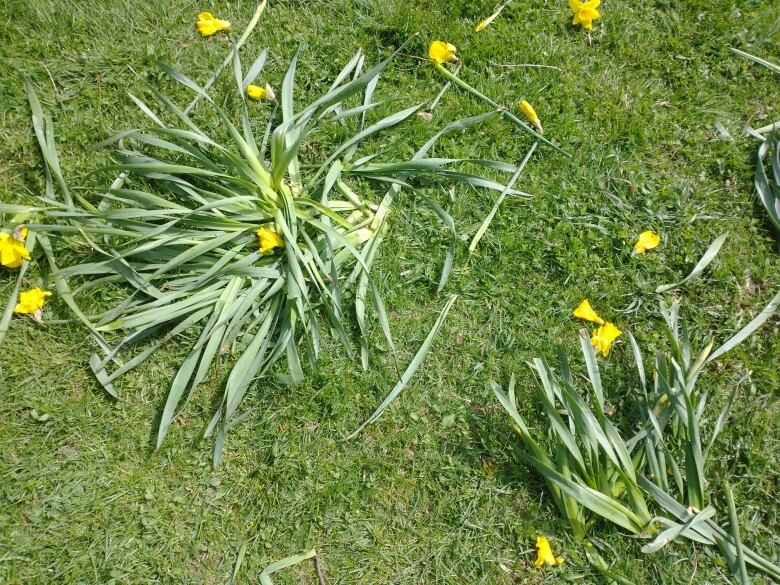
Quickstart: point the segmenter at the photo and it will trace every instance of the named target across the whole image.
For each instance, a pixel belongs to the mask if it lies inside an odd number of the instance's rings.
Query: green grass
[[[250,542],[239,579],[253,583],[267,563],[314,546],[322,556],[329,583],[507,583],[499,561],[512,568],[517,583],[594,582],[580,551],[544,494],[543,483],[513,456],[510,426],[485,383],[516,371],[522,415],[533,424],[532,377],[524,362],[563,342],[576,355],[578,327],[569,312],[586,295],[604,317],[633,332],[645,349],[662,342],[653,330],[660,321],[652,289],[683,277],[715,237],[728,230],[728,243],[704,275],[678,293],[697,336],[725,340],[765,305],[780,283],[776,240],[752,192],[754,141],[741,135],[745,122],[757,127],[779,119],[776,76],[729,53],[730,45],[773,60],[780,36],[776,2],[606,2],[591,37],[571,27],[567,3],[515,0],[489,28],[476,36],[473,25],[494,10],[493,0],[372,0],[273,1],[247,47],[246,63],[269,45],[268,81],[279,87],[288,60],[303,39],[298,78],[300,90],[313,95],[360,46],[375,61],[418,31],[409,53],[422,57],[430,38],[454,42],[466,64],[461,75],[502,104],[525,98],[537,107],[546,131],[575,156],[571,160],[540,147],[517,186],[536,195],[531,201],[507,199],[471,260],[461,242],[445,295],[434,295],[448,233],[431,212],[416,210],[410,195],[401,195],[375,270],[404,364],[419,346],[449,292],[461,294],[420,373],[395,405],[353,442],[342,441],[380,402],[399,374],[375,330],[372,369],[364,374],[331,339],[316,369],[295,389],[262,382],[243,405],[254,412],[229,436],[222,468],[211,470],[211,445],[197,440],[210,415],[221,375],[217,370],[175,421],[159,454],[151,450],[168,383],[191,340],[181,340],[120,382],[121,401],[109,401],[87,369],[93,343],[77,325],[37,326],[17,318],[0,351],[0,581],[12,583],[224,583],[243,540]],[[44,186],[21,75],[32,78],[46,111],[53,116],[66,179],[90,197],[113,177],[92,173],[109,159],[88,149],[115,132],[144,122],[125,92],[145,91],[133,72],[163,84],[184,102],[187,95],[159,75],[154,63],[164,61],[202,82],[227,52],[228,38],[199,39],[194,32],[195,13],[207,9],[234,22],[234,39],[255,9],[251,2],[185,2],[6,0],[0,8],[0,199],[5,202],[31,201]],[[751,369],[757,393],[742,391],[714,453],[710,477],[730,479],[746,544],[775,559],[780,545],[778,415],[780,337],[776,318],[701,379],[719,406],[736,380]],[[603,551],[619,573],[640,583],[725,583],[713,559],[689,544],[672,545],[652,558],[611,528],[603,529]],[[496,119],[473,133],[442,139],[435,155],[519,160],[530,145],[529,136]],[[446,122],[485,110],[466,93],[451,88],[428,125],[418,117],[374,141],[391,155],[409,155]],[[375,95],[411,104],[434,96],[442,84],[432,67],[410,56],[395,62]],[[430,191],[450,211],[461,234],[470,233],[490,209],[496,193],[461,189]],[[601,373],[624,392],[608,398],[619,410],[633,391],[630,348],[624,341],[604,362]],[[569,562],[543,575],[532,567],[533,536],[543,530]],[[662,246],[643,258],[629,253],[634,237],[646,228],[663,234]],[[276,575],[276,583],[317,583],[313,568],[306,562]],[[55,253],[65,261],[78,259],[86,250],[63,241]],[[47,319],[69,318],[66,306],[55,299],[47,308]],[[506,68],[490,64],[541,63],[562,69]],[[0,272],[0,298],[9,295],[14,275]],[[733,136],[732,142],[719,140],[712,124],[718,119]],[[726,519],[725,491],[715,484],[716,506]],[[36,268],[29,274],[32,285],[48,282]],[[97,305],[112,301],[107,289],[94,298]],[[220,87],[232,90],[229,74]]]

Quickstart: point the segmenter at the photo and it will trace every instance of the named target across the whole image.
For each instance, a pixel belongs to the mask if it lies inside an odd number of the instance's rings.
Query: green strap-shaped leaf
[[[421,365],[428,353],[435,338],[444,322],[449,311],[457,298],[457,295],[452,295],[444,305],[437,319],[423,343],[406,369],[399,380],[388,395],[370,417],[357,428],[346,440],[350,440],[356,436],[368,425],[376,421],[386,409],[404,389]]]

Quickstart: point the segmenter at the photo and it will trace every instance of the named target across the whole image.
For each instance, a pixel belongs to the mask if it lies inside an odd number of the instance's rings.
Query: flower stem
[[[475,96],[498,110],[509,120],[534,136],[539,140],[559,151],[567,156],[572,156],[553,143],[506,109],[490,98],[482,93],[472,86],[455,75],[439,63],[433,63],[434,67],[447,79],[469,92]]]

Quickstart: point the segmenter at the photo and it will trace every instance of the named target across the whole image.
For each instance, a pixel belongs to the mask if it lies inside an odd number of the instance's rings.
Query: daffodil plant
[[[171,381],[156,437],[158,448],[192,392],[219,362],[231,363],[219,403],[205,434],[215,437],[214,465],[220,461],[225,435],[240,419],[240,402],[251,388],[263,388],[273,372],[282,382],[299,383],[305,368],[319,357],[322,336],[331,333],[340,339],[348,355],[354,355],[356,345],[363,365],[368,366],[367,305],[371,305],[390,351],[394,346],[386,310],[370,272],[396,195],[404,188],[429,204],[451,231],[451,242],[438,284],[445,287],[455,249],[454,222],[444,210],[414,185],[419,178],[462,183],[523,196],[521,192],[468,171],[468,166],[515,174],[519,167],[495,161],[426,157],[442,135],[479,124],[497,112],[453,122],[430,138],[410,160],[381,161],[378,151],[356,159],[360,142],[416,116],[424,104],[413,105],[369,123],[369,114],[382,103],[372,99],[380,75],[395,54],[371,68],[360,51],[345,65],[328,89],[309,104],[296,107],[293,99],[297,57],[292,59],[274,106],[246,101],[269,98],[269,90],[259,91],[267,53],[265,49],[245,72],[236,49],[233,58],[238,107],[238,125],[208,90],[174,69],[162,67],[169,76],[192,92],[220,123],[212,128],[152,86],[149,90],[161,105],[161,112],[134,96],[150,125],[123,131],[101,143],[102,147],[118,145],[115,164],[108,168],[120,177],[95,203],[71,199],[58,165],[50,131],[38,135],[49,173],[60,187],[60,199],[51,192],[42,201],[43,222],[33,225],[54,273],[58,293],[90,330],[102,350],[89,360],[94,374],[108,393],[116,397],[119,377],[140,365],[163,344],[176,343],[185,332],[195,332],[196,339]],[[105,283],[120,283],[127,296],[112,309],[87,316],[76,300]],[[58,268],[50,239],[55,235],[79,237],[94,255],[82,264]],[[315,135],[341,135],[351,126],[353,134],[324,155],[304,156],[301,148]],[[47,124],[30,86],[35,126]],[[344,319],[352,311],[359,334],[356,341]],[[265,113],[267,121],[263,132],[256,132],[254,120]],[[143,350],[127,359],[128,349],[144,340]],[[349,287],[354,289],[354,309],[345,305]],[[390,187],[384,197],[374,201],[377,186]],[[280,360],[286,361],[286,374],[272,368]],[[120,343],[108,343],[113,332],[123,333]],[[73,290],[71,283],[78,278],[81,284]]]
[[[780,291],[750,323],[715,350],[712,342],[698,353],[692,351],[687,330],[680,324],[678,304],[662,308],[670,351],[656,353],[652,386],[646,379],[644,362],[636,339],[628,332],[643,398],[638,406],[642,415],[641,430],[626,441],[607,413],[615,414],[607,399],[617,394],[604,388],[594,345],[584,330],[579,334],[587,371],[588,391],[580,392],[564,350],[559,348],[557,372],[539,357],[530,364],[538,380],[536,395],[548,421],[546,437],[534,433],[519,412],[513,375],[506,393],[495,381],[489,384],[510,416],[523,443],[522,457],[543,476],[555,503],[582,544],[591,563],[610,579],[627,582],[613,573],[588,536],[599,517],[639,537],[651,539],[641,550],[652,553],[679,537],[720,549],[740,583],[748,583],[745,566],[761,571],[776,580],[780,577],[780,568],[742,544],[729,487],[724,486],[729,504],[730,531],[715,523],[716,511],[707,494],[706,464],[709,453],[727,419],[739,386],[733,389],[708,438],[700,432],[709,396],[695,386],[706,364],[728,352],[769,319],[780,305]],[[577,316],[598,322],[600,318],[586,301],[575,310]]]

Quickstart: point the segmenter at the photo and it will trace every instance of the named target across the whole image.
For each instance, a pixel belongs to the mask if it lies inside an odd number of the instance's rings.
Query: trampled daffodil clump
[[[514,195],[523,195],[507,184],[471,173],[467,165],[518,174],[522,167],[495,161],[427,158],[428,152],[443,135],[476,125],[499,114],[497,110],[456,122],[433,135],[410,160],[384,162],[376,156],[356,157],[360,141],[417,116],[419,105],[408,106],[368,125],[366,114],[375,104],[372,97],[378,78],[392,57],[364,70],[365,56],[359,51],[344,67],[333,84],[309,104],[296,104],[292,98],[298,59],[291,60],[279,97],[279,107],[266,109],[265,134],[255,134],[246,99],[240,100],[240,128],[233,125],[230,115],[202,88],[169,66],[162,69],[195,94],[192,103],[214,110],[220,126],[208,127],[163,96],[161,102],[180,123],[179,129],[164,123],[147,107],[141,109],[150,119],[151,128],[121,132],[101,144],[108,147],[121,140],[133,148],[121,148],[114,170],[124,173],[99,206],[68,197],[46,202],[52,229],[41,225],[39,238],[49,260],[55,262],[50,239],[60,234],[83,234],[95,257],[57,272],[64,277],[107,278],[127,283],[128,298],[111,310],[95,315],[79,314],[101,350],[89,361],[96,378],[108,393],[117,397],[116,383],[121,375],[143,362],[148,352],[120,367],[111,366],[115,351],[104,337],[105,332],[125,331],[122,349],[164,327],[169,329],[155,343],[163,344],[173,335],[192,329],[196,339],[171,382],[156,437],[159,448],[183,402],[227,352],[235,351],[207,436],[215,436],[214,464],[221,460],[225,434],[235,423],[243,397],[282,359],[287,361],[287,381],[298,384],[304,377],[304,364],[313,364],[320,352],[322,335],[331,330],[350,356],[357,357],[368,368],[367,320],[371,309],[390,350],[394,348],[388,317],[370,268],[379,248],[396,194],[416,178],[453,181]],[[268,51],[261,51],[246,73],[232,52],[237,87],[251,99],[275,99],[272,89],[252,83],[261,75]],[[331,131],[334,121],[354,132],[328,153],[302,148],[310,136]],[[415,191],[452,230],[452,241],[442,268],[438,288],[445,287],[452,264],[455,234],[453,218],[415,186]],[[38,136],[50,172],[60,186],[66,184],[46,135]],[[446,42],[433,43],[429,56],[438,63],[454,59],[455,48]],[[204,36],[225,28],[228,24],[202,12],[197,26]],[[357,336],[344,323],[352,297]],[[44,117],[30,85],[30,98],[36,120]],[[96,243],[95,236],[112,237],[111,252]],[[453,295],[431,332],[435,334],[454,299]],[[388,189],[378,198],[375,188]]]

